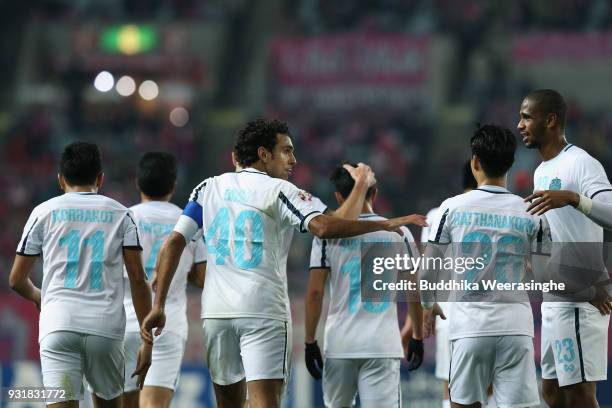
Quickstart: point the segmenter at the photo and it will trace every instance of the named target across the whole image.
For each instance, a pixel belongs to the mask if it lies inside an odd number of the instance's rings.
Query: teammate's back
[[[476,189],[448,199],[442,203],[429,237],[430,243],[443,245],[454,243],[448,255],[455,257],[482,257],[484,266],[481,270],[474,268],[465,272],[461,278],[468,282],[481,284],[481,279],[503,283],[522,282],[525,278],[529,256],[536,243],[549,237],[546,220],[526,213],[527,204],[518,196],[499,186],[484,185]],[[468,336],[481,336],[507,334],[519,334],[533,336],[533,318],[527,295],[523,296],[513,292],[509,303],[501,303],[504,299],[498,299],[493,302],[478,302],[478,298],[472,291],[456,293],[465,299],[454,299],[453,310],[453,317],[450,321],[450,339]],[[518,302],[522,297],[526,302]],[[474,301],[468,303],[468,298]],[[474,313],[479,314],[476,319]]]
[[[71,406],[83,396],[83,377],[88,381],[96,404],[111,407],[121,406],[124,372],[123,338],[125,329],[123,265],[127,268],[130,286],[138,316],[141,321],[150,310],[151,298],[140,256],[141,249],[135,223],[128,209],[110,198],[97,194],[104,180],[99,149],[94,143],[76,142],[65,147],[60,160],[59,184],[65,194],[46,201],[34,209],[24,229],[9,278],[10,286],[22,296],[35,302],[41,309],[39,337],[42,375],[44,387],[57,387],[63,389],[62,405],[67,402]],[[139,375],[137,385],[143,384],[151,360],[151,345],[142,345],[138,353],[139,358],[132,375]],[[43,274],[42,291],[29,280],[37,256],[43,257]]]
[[[39,338],[43,338],[49,331],[74,330],[85,333],[97,334],[122,339],[125,326],[125,316],[123,310],[123,263],[122,250],[125,245],[139,247],[136,227],[128,209],[114,200],[99,194],[73,192],[50,199],[35,208],[25,228],[25,233],[20,242],[19,253],[26,255],[44,254],[43,263],[42,301]]]

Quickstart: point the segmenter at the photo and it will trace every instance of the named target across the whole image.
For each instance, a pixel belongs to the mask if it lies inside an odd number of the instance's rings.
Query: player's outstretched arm
[[[318,345],[316,339],[316,332],[321,313],[326,282],[329,274],[329,269],[325,268],[312,268],[310,272],[309,280],[305,300],[305,360],[307,368],[312,377],[316,379],[321,379],[323,367],[323,359]]]
[[[190,285],[203,289],[205,280],[206,267],[207,263],[202,261],[201,263],[197,263],[193,265],[190,271],[187,276],[187,280]]]
[[[348,220],[322,214],[313,218],[308,224],[309,231],[319,238],[325,239],[350,237],[367,233],[383,230],[397,232],[401,235],[403,235],[400,229],[401,226],[410,224],[417,225],[422,227],[427,225],[425,216],[417,214],[395,218],[387,220],[374,221]]]
[[[330,214],[341,218],[354,220],[358,218],[362,210],[364,203],[366,194],[369,188],[374,185],[376,181],[374,173],[369,166],[363,163],[358,163],[357,168],[347,164],[343,165],[343,168],[347,170],[355,182],[355,184],[349,195],[339,208]]]
[[[606,191],[593,197],[592,199],[580,194],[567,190],[547,190],[543,191],[537,191],[525,198],[524,200],[531,203],[527,210],[530,214],[541,215],[552,209],[561,208],[570,205],[580,211],[597,224],[602,227],[608,229],[612,229],[612,191]]]
[[[41,300],[41,294],[40,289],[35,286],[29,277],[33,269],[35,263],[38,258],[37,256],[28,256],[16,255],[9,277],[9,286],[21,296],[35,303],[36,307],[40,310]]]

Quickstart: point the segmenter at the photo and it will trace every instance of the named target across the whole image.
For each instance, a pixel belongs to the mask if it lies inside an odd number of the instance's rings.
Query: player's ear
[[[479,171],[480,171],[480,164],[479,160],[477,156],[473,155],[470,161],[470,165],[472,173],[474,176],[475,178],[475,174]]]
[[[97,190],[101,189],[102,186],[104,182],[104,174],[102,171],[96,178],[96,186]]]
[[[66,185],[66,183],[64,177],[61,173],[58,173],[58,183],[62,191],[65,191]]]
[[[550,129],[555,127],[558,123],[558,119],[557,115],[553,113],[549,113],[546,118],[546,127]]]
[[[335,192],[335,197],[339,205],[343,205],[342,204],[345,200],[339,192]]]
[[[260,160],[264,163],[267,163],[269,160],[271,156],[271,154],[265,147],[261,146],[260,146],[257,151],[258,156]]]

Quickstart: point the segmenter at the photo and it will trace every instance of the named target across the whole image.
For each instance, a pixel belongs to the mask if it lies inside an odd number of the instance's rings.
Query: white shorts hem
[[[244,375],[240,376],[237,376],[230,379],[216,379],[211,377],[212,382],[217,385],[224,386],[226,386],[234,384],[239,382],[245,379]]]

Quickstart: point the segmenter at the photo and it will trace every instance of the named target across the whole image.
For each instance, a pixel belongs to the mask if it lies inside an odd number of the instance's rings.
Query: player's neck
[[[374,213],[371,202],[365,201],[362,208],[361,213],[362,214],[374,214]]]
[[[150,202],[169,202],[171,197],[171,193],[163,197],[159,198],[155,198],[148,196],[141,192],[140,194],[141,202],[141,203]]]
[[[260,161],[253,163],[246,167],[252,168],[259,171],[267,174],[267,171],[265,167],[265,164]]]
[[[552,159],[559,155],[563,149],[567,146],[568,143],[565,138],[564,134],[559,137],[553,139],[548,143],[544,144],[540,146],[539,151],[541,157],[543,161],[547,161]]]
[[[504,177],[496,178],[492,178],[486,177],[479,181],[478,186],[478,187],[487,186],[492,186],[501,187],[505,189],[507,189],[507,180],[505,175]]]
[[[96,186],[71,186],[67,184],[65,184],[63,189],[65,193],[97,193],[98,189]]]

